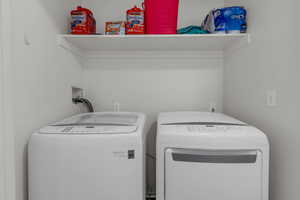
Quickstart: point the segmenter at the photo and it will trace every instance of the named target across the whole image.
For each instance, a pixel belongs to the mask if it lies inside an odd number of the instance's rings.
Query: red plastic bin
[[[178,14],[179,0],[145,0],[145,5],[144,3],[145,9],[146,33],[149,34],[176,34],[177,26]]]

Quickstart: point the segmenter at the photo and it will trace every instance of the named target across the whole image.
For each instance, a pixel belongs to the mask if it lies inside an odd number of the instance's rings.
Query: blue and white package
[[[217,9],[213,11],[214,18],[215,30],[212,32],[217,33],[226,33],[227,23],[226,25],[226,20],[224,16],[224,10],[222,9]]]
[[[237,7],[228,7],[219,9],[215,9],[210,12],[207,16],[202,24],[202,28],[207,31],[211,33],[245,33],[247,30],[247,24],[246,17],[247,13],[245,9],[243,7],[239,7],[235,6]]]
[[[245,33],[247,30],[247,23],[246,18],[247,14],[246,10],[242,7],[229,7],[223,9],[223,16],[226,22],[226,32],[229,33]]]

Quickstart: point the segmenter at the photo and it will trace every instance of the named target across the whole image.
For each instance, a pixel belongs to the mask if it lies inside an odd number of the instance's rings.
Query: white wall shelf
[[[77,35],[63,34],[58,36],[58,44],[64,48],[78,54],[83,55],[87,52],[108,51],[221,51],[241,46],[250,42],[250,34],[207,34],[203,35],[199,34],[195,35],[120,35]]]

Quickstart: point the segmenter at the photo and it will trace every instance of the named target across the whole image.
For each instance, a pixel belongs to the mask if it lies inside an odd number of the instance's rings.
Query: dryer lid
[[[220,113],[202,112],[172,112],[170,113],[161,113],[158,121],[160,125],[245,125],[247,124],[238,120],[228,116]]]

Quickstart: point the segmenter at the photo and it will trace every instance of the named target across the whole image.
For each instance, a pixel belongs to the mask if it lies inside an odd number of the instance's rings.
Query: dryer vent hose
[[[83,104],[88,108],[89,112],[94,112],[94,109],[92,104],[88,99],[77,97],[78,98],[74,98],[72,99],[74,104],[79,104],[79,103]]]

